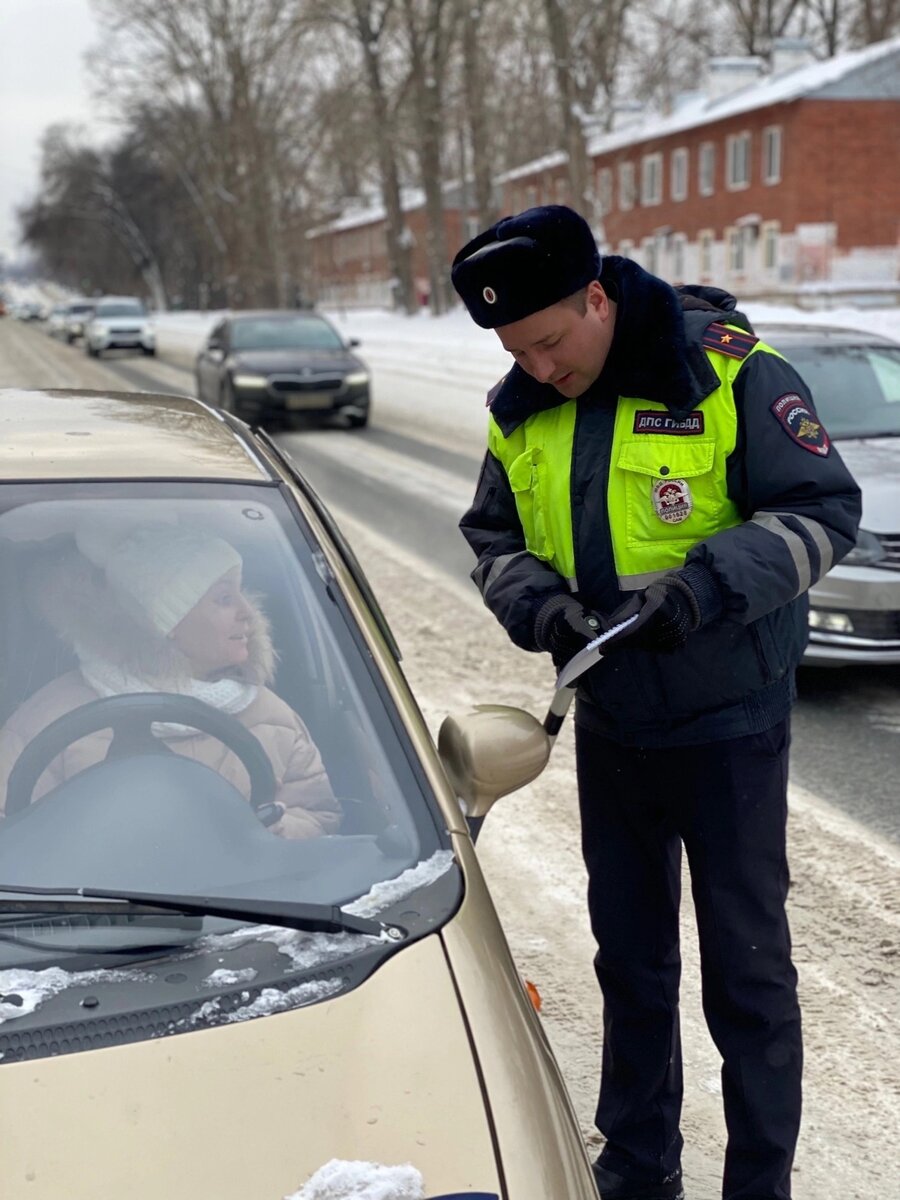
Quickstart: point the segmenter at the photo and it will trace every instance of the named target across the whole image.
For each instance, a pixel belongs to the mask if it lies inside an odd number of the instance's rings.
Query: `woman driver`
[[[39,607],[50,624],[75,653],[80,667],[50,682],[28,699],[0,730],[0,807],[5,803],[8,777],[24,747],[56,718],[99,697],[138,692],[175,692],[196,698],[235,717],[259,739],[275,770],[276,800],[285,809],[272,831],[288,838],[308,838],[337,831],[341,815],[320,756],[301,718],[266,685],[273,678],[275,657],[266,619],[257,604],[242,591],[242,559],[226,541],[172,525],[150,525],[131,529],[118,537],[101,528],[83,529],[76,538],[79,550],[41,573],[37,589]],[[173,750],[213,768],[248,797],[250,780],[235,754],[216,739],[181,725],[154,725],[154,730]],[[112,733],[103,729],[67,746],[47,767],[34,789],[33,800],[105,757]]]

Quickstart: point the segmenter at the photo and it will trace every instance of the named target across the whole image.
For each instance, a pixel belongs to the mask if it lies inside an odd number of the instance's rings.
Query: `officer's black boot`
[[[602,1200],[684,1200],[681,1169],[679,1169],[660,1181],[654,1182],[642,1182],[628,1179],[609,1170],[596,1161],[592,1166],[598,1189]]]

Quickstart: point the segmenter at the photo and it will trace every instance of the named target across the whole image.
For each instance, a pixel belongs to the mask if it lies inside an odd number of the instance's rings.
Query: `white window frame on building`
[[[761,228],[762,250],[762,264],[764,269],[768,271],[777,271],[780,265],[779,259],[780,237],[780,222],[776,221],[764,222]]]
[[[715,193],[715,156],[716,147],[714,142],[706,141],[700,144],[698,156],[698,190],[701,196],[709,196]]]
[[[606,216],[612,211],[613,201],[613,179],[612,170],[608,167],[600,167],[595,175],[598,210],[600,216]]]
[[[658,248],[658,242],[656,236],[650,236],[643,239],[641,248],[644,268],[651,274],[655,275],[659,275]]]
[[[670,193],[672,201],[682,201],[686,199],[688,194],[689,162],[689,152],[687,147],[680,147],[672,150],[670,168],[671,173],[670,182]]]
[[[768,126],[763,130],[762,143],[762,179],[764,184],[770,186],[777,184],[781,181],[782,173],[782,154],[783,138],[781,126]]]
[[[743,227],[735,226],[728,226],[724,232],[724,236],[727,254],[727,271],[731,274],[743,274],[746,269],[746,244]]]
[[[700,275],[710,277],[713,272],[713,250],[715,242],[715,234],[713,229],[703,229],[698,232],[698,249],[699,271]]]
[[[634,244],[633,240],[629,239],[620,240],[618,252],[621,257],[628,259],[633,258]]]
[[[677,283],[683,281],[685,276],[686,245],[687,241],[686,234],[678,233],[672,236],[671,243],[671,281]]]
[[[752,133],[746,130],[739,133],[728,135],[726,139],[726,188],[731,191],[743,190],[750,186],[751,176]]]
[[[628,211],[634,207],[635,199],[635,164],[631,160],[618,164],[618,176],[619,208],[623,211]]]
[[[663,193],[663,156],[661,152],[655,152],[643,156],[641,163],[641,206],[654,206],[662,203]]]

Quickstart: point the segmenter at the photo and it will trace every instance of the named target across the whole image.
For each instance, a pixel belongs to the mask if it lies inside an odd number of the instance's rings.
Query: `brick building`
[[[900,301],[900,37],[815,63],[802,43],[784,38],[776,44],[770,71],[756,58],[713,59],[709,65],[703,91],[684,96],[669,115],[646,115],[622,105],[612,130],[590,138],[588,146],[593,194],[584,208],[605,251],[627,255],[671,282],[713,282],[743,295],[820,307],[836,299],[867,303]],[[382,214],[348,225],[349,217],[312,234],[321,300],[334,303],[340,293],[347,303],[389,303],[389,291]],[[565,153],[558,152],[505,173],[496,179],[502,211],[512,212],[541,203],[569,203]],[[413,196],[406,210],[418,278],[424,279],[424,210]],[[473,230],[463,203],[447,208],[447,246],[456,249]]]
[[[318,302],[332,307],[355,306],[393,307],[394,299],[386,242],[386,219],[383,205],[374,205],[345,214],[341,218],[308,233],[312,273]],[[402,205],[412,260],[413,279],[420,303],[427,304],[429,283],[426,249],[426,217],[423,192],[411,189],[404,195]],[[456,248],[475,233],[471,218],[467,216],[459,188],[451,185],[445,191],[444,219],[448,246]]]

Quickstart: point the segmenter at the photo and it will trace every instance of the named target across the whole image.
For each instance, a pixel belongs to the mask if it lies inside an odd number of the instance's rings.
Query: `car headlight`
[[[233,377],[233,383],[235,387],[242,388],[265,388],[268,382],[267,377],[259,375],[249,374],[235,374]]]
[[[811,629],[843,634],[852,634],[854,630],[852,619],[848,614],[836,611],[812,608],[809,613],[809,625]]]
[[[886,558],[884,548],[876,534],[860,529],[856,545],[844,558],[843,563],[847,565],[874,565]]]
[[[344,381],[347,386],[356,386],[366,384],[369,380],[369,374],[365,371],[356,371],[350,373],[346,376]]]
[[[93,322],[88,326],[88,331],[92,334],[103,336],[106,336],[109,332],[109,327],[104,324]]]

